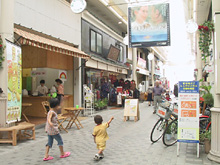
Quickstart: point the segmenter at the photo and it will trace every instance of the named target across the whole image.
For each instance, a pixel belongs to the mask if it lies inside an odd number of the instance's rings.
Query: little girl
[[[48,135],[48,143],[46,145],[46,151],[45,156],[43,160],[45,161],[52,160],[53,158],[53,157],[48,155],[50,147],[51,149],[52,147],[54,138],[58,143],[58,144],[60,151],[60,158],[65,158],[69,156],[70,156],[70,152],[64,152],[63,147],[63,143],[62,138],[59,133],[58,126],[57,117],[57,113],[56,113],[60,108],[59,104],[59,100],[56,98],[50,100],[50,109],[47,115],[47,120],[45,129]]]

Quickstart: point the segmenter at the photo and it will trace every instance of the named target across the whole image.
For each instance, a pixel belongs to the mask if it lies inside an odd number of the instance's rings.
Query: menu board
[[[7,56],[8,76],[8,106],[7,111],[6,122],[9,123],[19,121],[21,120],[21,115],[22,95],[22,63],[21,48],[17,46],[12,43],[7,41],[6,44]]]
[[[125,105],[124,112],[124,116],[137,116],[138,114],[138,99],[125,99]]]
[[[197,81],[182,81],[180,82],[179,83],[179,90],[178,101],[179,99],[178,108],[179,106],[178,115],[178,142],[197,143],[199,143],[199,82]]]

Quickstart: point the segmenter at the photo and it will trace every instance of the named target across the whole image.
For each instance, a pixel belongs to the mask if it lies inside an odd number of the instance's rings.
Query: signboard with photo
[[[141,47],[162,46],[169,46],[170,44],[170,23],[169,8],[169,4],[167,3],[160,3],[162,4],[148,5],[144,4],[137,6],[133,6],[128,8],[129,30],[129,46],[132,47]]]

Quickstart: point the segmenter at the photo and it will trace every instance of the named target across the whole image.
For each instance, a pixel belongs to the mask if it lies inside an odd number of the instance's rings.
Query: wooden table
[[[22,114],[27,122],[30,122],[26,115],[25,116],[25,112],[28,108],[28,107],[32,106],[32,103],[22,103]]]
[[[65,106],[64,111],[65,109],[70,117],[69,123],[67,124],[66,129],[69,128],[71,128],[74,122],[76,126],[78,129],[80,129],[79,125],[80,125],[82,129],[83,127],[79,120],[78,120],[78,116],[81,111],[85,109],[83,108],[70,107],[66,107]],[[78,125],[77,123],[78,122]]]

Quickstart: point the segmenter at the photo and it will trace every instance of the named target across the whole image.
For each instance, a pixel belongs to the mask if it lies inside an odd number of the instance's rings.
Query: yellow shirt
[[[94,128],[93,135],[94,137],[95,135],[96,143],[99,143],[107,141],[109,138],[108,133],[107,135],[107,130],[105,130],[109,127],[108,123],[105,123],[98,125]]]

